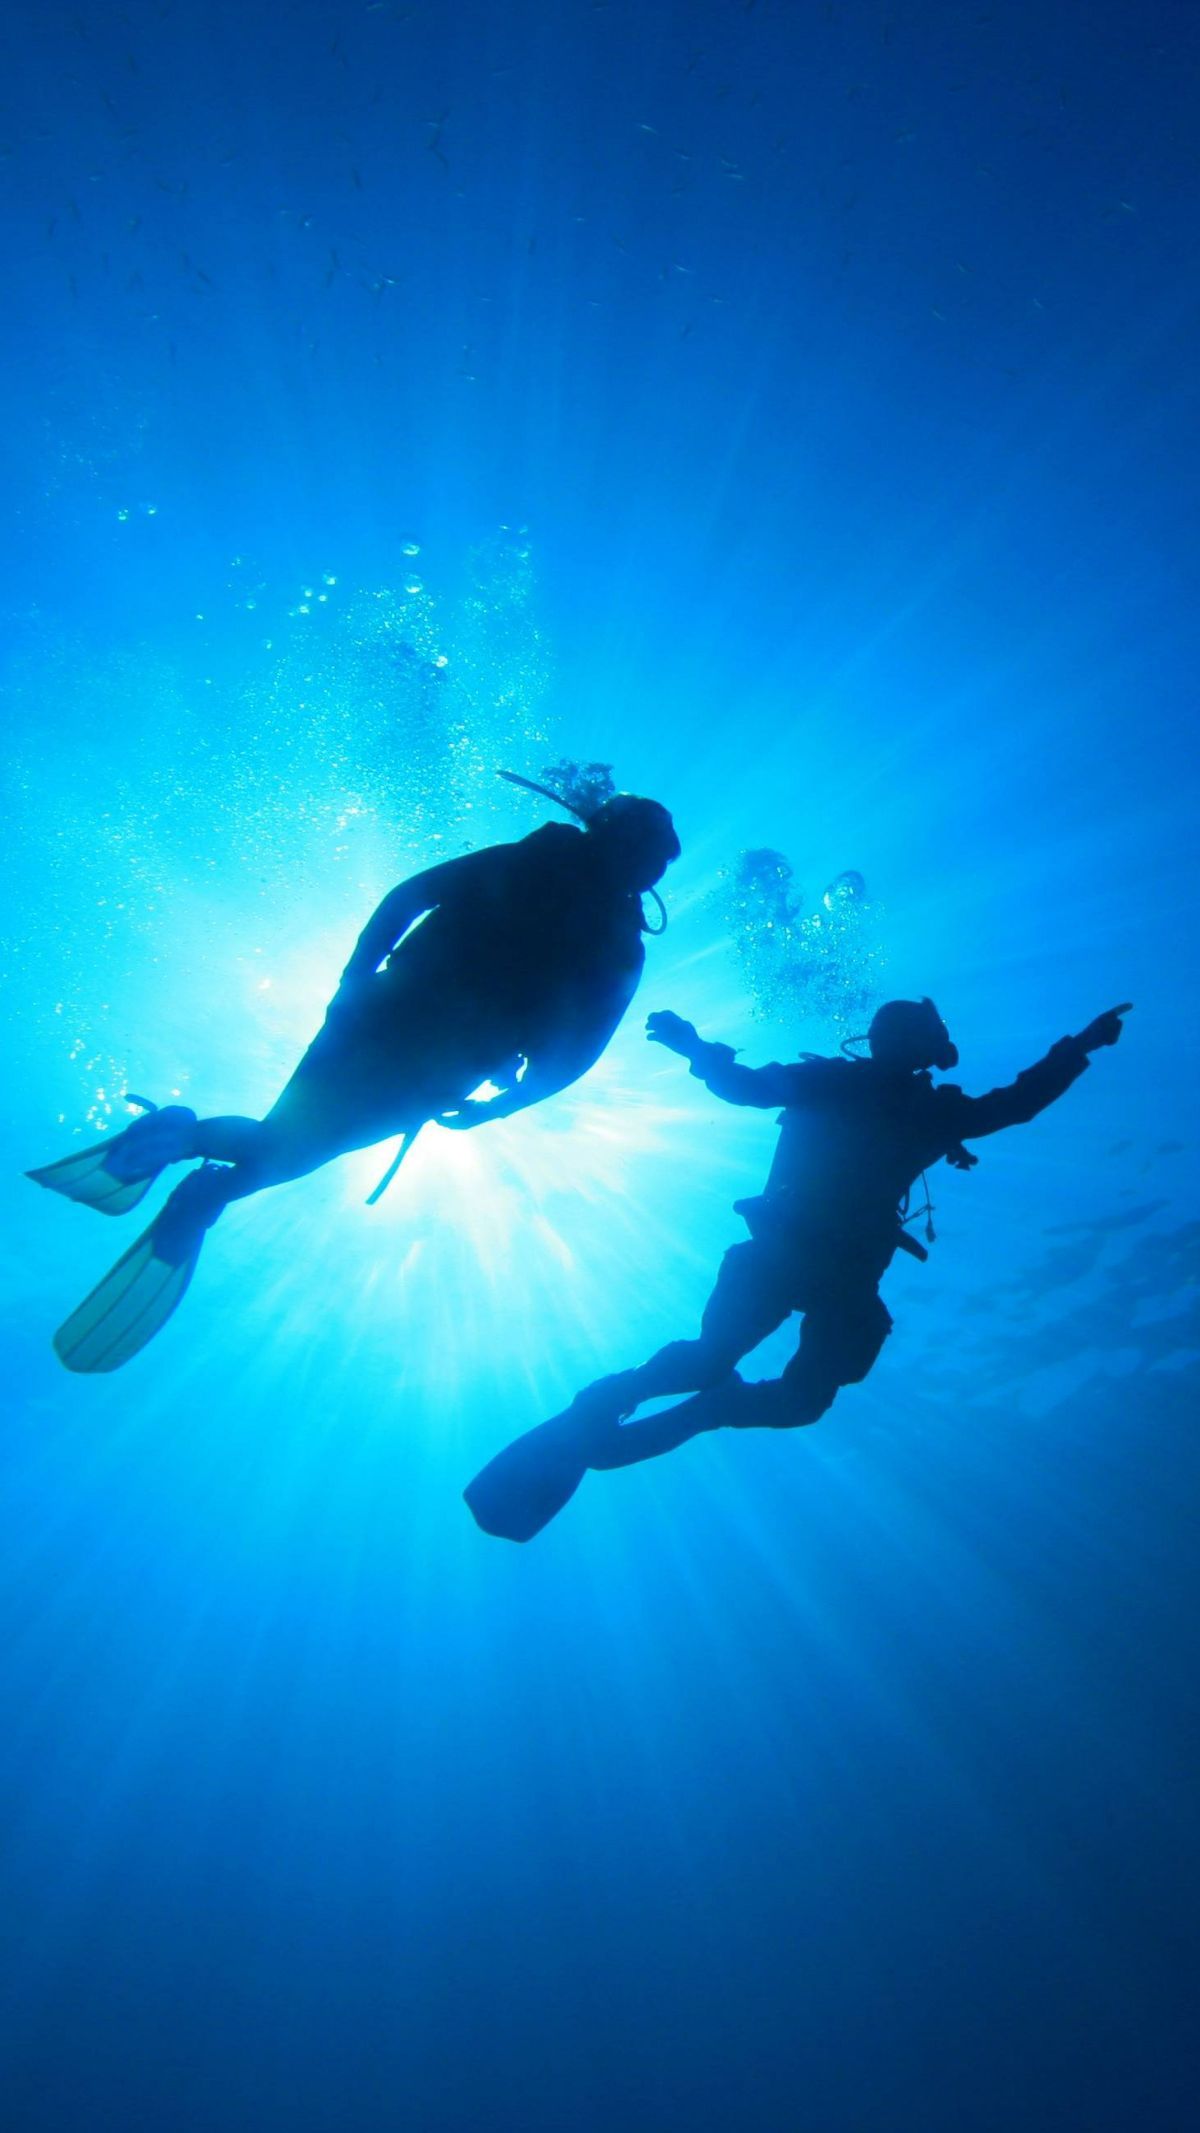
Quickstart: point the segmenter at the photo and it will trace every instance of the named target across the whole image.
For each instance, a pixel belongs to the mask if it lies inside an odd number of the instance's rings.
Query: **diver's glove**
[[[704,1049],[704,1043],[694,1025],[671,1011],[658,1011],[647,1016],[646,1029],[648,1039],[691,1061]]]
[[[1123,1026],[1122,1017],[1131,1011],[1132,1003],[1124,1003],[1105,1012],[1097,1017],[1072,1040],[1086,1053],[1090,1053],[1096,1049],[1113,1045],[1120,1039]]]

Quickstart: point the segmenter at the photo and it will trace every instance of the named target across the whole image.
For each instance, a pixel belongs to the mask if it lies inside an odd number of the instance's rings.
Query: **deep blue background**
[[[14,7],[4,72],[3,671],[6,692],[5,1195],[0,2080],[19,2133],[248,2127],[933,2133],[1184,2126],[1195,2099],[1196,1099],[1197,14],[1189,4],[737,0],[265,6]],[[659,1466],[594,1480],[530,1551],[484,1542],[457,1497],[480,1460],[590,1377],[690,1328],[772,1147],[770,1120],[725,1113],[629,1023],[589,1080],[536,1116],[462,1140],[430,1133],[381,1207],[361,1209],[386,1149],[231,1213],[163,1340],[111,1382],[66,1379],[48,1334],[119,1248],[108,1227],[27,1187],[19,1172],[120,1119],[123,1088],[258,1110],[288,1072],[372,903],[409,867],[541,818],[491,775],[569,755],[613,761],[620,783],[669,801],[686,845],[642,994],[767,1059],[838,1035],[755,1018],[712,892],[743,845],[778,845],[810,897],[843,866],[866,873],[892,991],[935,994],[982,1089],[1118,998],[1137,1001],[1126,1038],[1053,1113],[935,1186],[941,1237],[931,1265],[888,1277],[897,1330],[873,1377],[802,1439],[707,1439]]]

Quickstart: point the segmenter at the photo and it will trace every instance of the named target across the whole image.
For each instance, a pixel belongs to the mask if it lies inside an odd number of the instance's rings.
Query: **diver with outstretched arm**
[[[385,897],[359,937],[318,1033],[267,1116],[198,1118],[187,1106],[150,1106],[121,1134],[29,1174],[36,1182],[102,1212],[121,1215],[137,1205],[162,1171],[176,1161],[201,1161],[171,1194],[157,1218],[55,1335],[55,1348],[68,1369],[88,1373],[111,1371],[140,1351],[172,1314],[192,1277],[206,1231],[233,1200],[308,1173],[340,1155],[401,1134],[403,1154],[429,1120],[462,1131],[527,1108],[572,1083],[599,1058],[634,995],[645,961],[643,903],[680,851],[670,813],[656,801],[616,793],[585,812],[536,785],[577,817],[577,826],[549,822],[525,838],[446,861],[403,882]],[[488,1101],[471,1095],[489,1080],[498,1090]]]
[[[897,1248],[924,1260],[929,1254],[905,1227],[913,1184],[939,1158],[965,1171],[979,1161],[963,1144],[1035,1118],[1086,1070],[1091,1052],[1118,1042],[1128,1003],[1100,1015],[1076,1036],[1062,1039],[1012,1083],[977,1098],[931,1076],[956,1066],[959,1054],[931,1000],[886,1002],[868,1032],[869,1057],[803,1058],[754,1070],[739,1064],[731,1047],[703,1041],[692,1024],[669,1012],[649,1016],[648,1036],[688,1060],[693,1073],[724,1102],[781,1110],[779,1144],[763,1194],[735,1203],[751,1236],[726,1252],[696,1340],[669,1343],[642,1367],[604,1378],[579,1395],[567,1411],[517,1440],[485,1467],[464,1494],[484,1530],[514,1540],[528,1540],[562,1508],[589,1469],[605,1470],[659,1456],[705,1431],[724,1426],[788,1428],[813,1423],[828,1410],[840,1388],[866,1378],[893,1326],[878,1285]],[[747,1384],[735,1365],[795,1311],[804,1315],[797,1353],[778,1379]],[[641,1421],[627,1419],[647,1400],[685,1393],[696,1395]]]

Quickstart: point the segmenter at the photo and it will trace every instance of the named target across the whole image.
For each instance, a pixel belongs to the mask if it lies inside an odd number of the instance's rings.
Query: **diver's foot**
[[[583,1389],[574,1399],[562,1419],[570,1428],[588,1465],[608,1463],[606,1457],[625,1418],[634,1411],[639,1401],[635,1371],[627,1371],[606,1376]]]
[[[191,1159],[198,1153],[196,1143],[196,1113],[187,1106],[170,1105],[136,1118],[112,1143],[105,1154],[104,1167],[111,1176],[127,1184],[154,1178],[165,1168],[176,1162]]]
[[[610,1416],[618,1421],[633,1412],[639,1401],[638,1373],[635,1369],[607,1375],[592,1383],[575,1396],[569,1411],[580,1420]]]
[[[171,1194],[153,1226],[153,1250],[156,1257],[170,1265],[178,1265],[193,1256],[205,1231],[215,1223],[232,1198],[233,1165],[206,1163],[181,1181]]]

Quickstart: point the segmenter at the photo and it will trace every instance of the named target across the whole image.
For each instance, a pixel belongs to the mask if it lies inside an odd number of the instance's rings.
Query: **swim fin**
[[[166,1106],[160,1110],[141,1099],[129,1099],[140,1103],[145,1114],[113,1137],[26,1174],[33,1181],[72,1200],[109,1215],[122,1215],[137,1206],[165,1167],[192,1154],[195,1113],[185,1106]]]
[[[583,1418],[572,1408],[523,1434],[494,1457],[464,1489],[464,1500],[483,1532],[519,1543],[531,1540],[569,1501],[587,1473],[587,1430]]]
[[[230,1166],[204,1165],[181,1182],[151,1225],[56,1332],[52,1343],[65,1368],[79,1374],[100,1374],[116,1370],[142,1350],[173,1314],[192,1279],[205,1233],[227,1204]]]
[[[106,1214],[117,1215],[131,1211],[144,1197],[154,1180],[153,1173],[139,1180],[123,1180],[115,1175],[108,1161],[117,1143],[105,1140],[48,1165],[25,1173],[31,1180],[76,1202]]]

